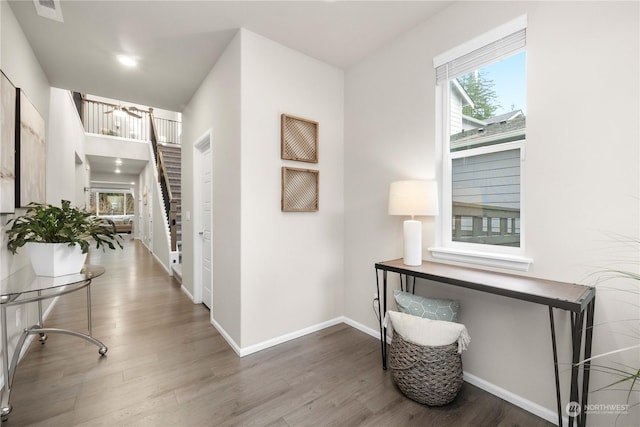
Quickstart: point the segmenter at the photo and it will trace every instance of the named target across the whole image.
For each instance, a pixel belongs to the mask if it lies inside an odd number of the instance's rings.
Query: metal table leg
[[[9,364],[8,357],[9,359],[7,331],[7,326],[6,305],[0,305],[2,328],[2,349],[3,361],[2,365],[3,367],[4,383],[2,393],[0,416],[3,421],[5,422],[11,410],[11,407],[9,403],[9,397],[11,389],[10,379]]]
[[[42,300],[39,299],[37,302],[38,310],[38,327],[42,328],[43,326],[43,317]],[[39,338],[40,344],[44,344],[47,339],[47,335],[43,333],[41,333]],[[43,296],[42,295],[42,293],[39,289],[38,294],[39,297]]]
[[[587,306],[585,338],[584,357],[587,361],[583,363],[583,369],[582,400],[581,404],[583,409],[587,407],[589,382],[590,376],[590,366],[591,362],[587,359],[591,359],[592,349],[592,341],[595,305],[595,295],[594,297]],[[580,426],[582,427],[586,426],[586,412],[582,412],[580,420]]]
[[[47,333],[59,333],[73,336],[84,339],[99,347],[98,353],[103,356],[107,353],[108,349],[103,343],[92,336],[91,303],[90,281],[86,284],[87,292],[87,320],[88,334],[65,329],[51,328],[44,328],[43,325],[42,299],[51,298],[51,296],[42,296],[41,290],[37,292],[37,299],[15,302],[10,302],[6,303],[4,299],[0,307],[0,313],[2,324],[2,345],[4,384],[2,391],[0,413],[2,421],[6,421],[12,408],[9,403],[13,378],[15,374],[22,349],[29,335],[40,334],[40,343],[44,344],[47,338]],[[25,303],[37,301],[38,309],[38,323],[24,330],[18,341],[10,364],[9,359],[7,321],[6,309],[8,305],[20,305]],[[58,293],[57,296],[75,291],[77,289],[72,289]]]
[[[582,336],[584,320],[584,312],[575,313],[575,318],[572,327],[572,364],[571,381],[570,402],[580,402],[578,381],[579,383],[579,374],[580,368],[579,364],[582,347]],[[572,427],[575,420],[579,426],[583,426],[582,419],[582,415],[581,411],[578,417],[569,417],[569,427]]]
[[[386,269],[383,273],[383,296],[382,294],[383,307],[382,314],[386,316],[387,308],[387,281],[388,275]],[[387,368],[387,355],[388,351],[387,342],[387,329],[385,325],[383,328],[383,369],[386,370]]]
[[[562,410],[560,384],[559,377],[558,360],[556,340],[555,327],[554,316],[553,311],[553,307],[549,307],[549,311],[551,331],[552,345],[555,378],[556,396],[557,403],[558,421],[558,426],[561,427],[563,426]]]
[[[378,315],[380,335],[381,351],[382,363],[383,369],[387,369],[386,368],[385,342],[383,340],[384,331],[383,324],[383,314],[381,308],[381,299],[379,277],[379,272],[376,268],[376,291],[378,303]]]

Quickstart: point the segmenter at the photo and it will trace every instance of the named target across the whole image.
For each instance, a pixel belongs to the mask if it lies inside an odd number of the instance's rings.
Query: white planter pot
[[[54,277],[77,273],[79,273],[84,265],[87,254],[83,254],[80,245],[69,246],[65,243],[40,243],[30,242],[28,244],[32,267],[37,275],[42,276]]]

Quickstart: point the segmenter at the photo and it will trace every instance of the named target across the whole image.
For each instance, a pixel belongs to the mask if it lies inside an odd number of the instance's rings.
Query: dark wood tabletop
[[[418,266],[408,266],[404,264],[402,259],[393,260],[376,263],[374,267],[378,270],[394,272],[462,287],[546,305],[576,312],[581,311],[595,296],[595,288],[589,286],[497,272],[447,264],[424,261]]]

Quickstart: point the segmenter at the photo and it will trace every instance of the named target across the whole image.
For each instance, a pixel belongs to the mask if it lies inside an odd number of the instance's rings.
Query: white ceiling
[[[325,62],[346,69],[449,5],[446,1],[228,1],[199,0],[148,1],[60,0],[64,23],[37,16],[33,1],[10,0],[10,6],[52,86],[181,112],[240,26]],[[139,66],[135,69],[124,69],[115,59],[115,55],[124,53],[139,57]]]
[[[104,173],[124,176],[125,175],[139,175],[144,169],[148,161],[146,160],[141,160],[124,158],[120,158],[121,162],[119,165],[115,163],[116,158],[110,157],[91,155],[86,156],[90,164],[92,173]],[[116,174],[115,169],[121,170]],[[125,179],[125,181],[131,181],[126,179]]]
[[[449,1],[253,1],[174,0],[168,1],[60,0],[63,23],[38,16],[32,0],[10,0],[9,4],[46,75],[51,86],[173,111],[182,111],[237,31],[242,27],[329,64],[346,69],[364,59],[378,48],[384,46],[449,5]],[[114,174],[114,158],[87,156],[93,173]],[[144,168],[144,162],[123,158],[122,173],[136,175]],[[126,69],[116,61],[117,54],[129,54],[140,59],[136,69]]]

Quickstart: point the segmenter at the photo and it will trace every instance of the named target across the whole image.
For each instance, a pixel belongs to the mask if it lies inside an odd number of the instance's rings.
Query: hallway
[[[126,241],[124,251],[93,252],[90,263],[106,266],[106,273],[92,282],[93,334],[110,348],[106,357],[100,358],[95,346],[71,336],[52,334],[44,346],[35,340],[17,370],[11,402],[14,408],[4,427],[27,426],[165,426],[272,425],[276,426],[323,425],[367,425],[384,426],[423,425],[458,426],[471,424],[484,426],[513,425],[542,426],[548,423],[466,383],[455,402],[444,408],[426,408],[403,397],[392,383],[390,373],[380,370],[379,341],[345,324],[341,324],[240,359],[210,323],[208,309],[192,303],[139,241]],[[85,292],[81,291],[61,297],[45,322],[49,326],[83,330],[86,326]]]

